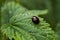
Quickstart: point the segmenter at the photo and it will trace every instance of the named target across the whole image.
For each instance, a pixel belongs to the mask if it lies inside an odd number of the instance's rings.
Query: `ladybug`
[[[35,16],[32,17],[32,22],[35,24],[39,24],[39,18]]]

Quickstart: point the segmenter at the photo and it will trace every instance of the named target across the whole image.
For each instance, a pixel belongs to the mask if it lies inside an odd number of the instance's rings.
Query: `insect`
[[[32,22],[35,24],[39,24],[39,18],[35,16],[32,17]]]

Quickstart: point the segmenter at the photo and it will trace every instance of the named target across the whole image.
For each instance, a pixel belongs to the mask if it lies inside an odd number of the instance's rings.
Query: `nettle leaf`
[[[9,37],[10,40],[12,40],[12,38],[15,40],[56,40],[56,36],[55,32],[51,29],[49,24],[48,23],[47,24],[45,20],[44,22],[44,19],[38,16],[40,14],[41,15],[47,12],[46,10],[42,11],[38,10],[28,10],[25,8],[21,6],[14,2],[9,2],[3,6],[1,10],[2,16],[1,14],[2,18],[1,21],[2,19],[2,25],[1,29],[4,35],[5,33],[7,37]],[[40,24],[34,24],[32,20],[32,17],[34,16],[38,17],[40,22],[38,23]]]
[[[20,13],[24,13],[27,9],[20,5],[20,4],[13,2],[7,2],[1,7],[1,11],[2,15],[1,13],[2,18],[1,22],[2,21],[1,23],[8,23],[10,18],[14,15],[16,14],[14,13],[15,11],[19,13],[15,13],[17,14]],[[4,19],[5,19],[5,20],[4,21]]]

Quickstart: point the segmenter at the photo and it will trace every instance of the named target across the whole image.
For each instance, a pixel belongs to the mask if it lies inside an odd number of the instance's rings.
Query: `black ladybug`
[[[39,24],[39,18],[35,16],[32,17],[32,22],[35,24]]]

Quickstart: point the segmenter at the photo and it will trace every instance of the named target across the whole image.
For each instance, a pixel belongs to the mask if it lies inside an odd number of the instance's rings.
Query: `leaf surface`
[[[2,19],[2,25],[1,29],[4,35],[5,33],[7,37],[9,37],[10,40],[12,40],[13,37],[15,40],[56,40],[56,36],[54,31],[50,28],[50,24],[46,23],[46,21],[44,21],[44,19],[38,16],[40,14],[41,15],[45,13],[46,13],[46,9],[45,11],[35,10],[27,10],[26,8],[22,7],[16,3],[14,2],[9,2],[3,6],[1,10],[2,16],[1,14],[2,18],[1,21]],[[38,17],[40,22],[39,21],[39,25],[38,23],[37,25],[32,22],[32,18],[33,16],[37,16]]]

